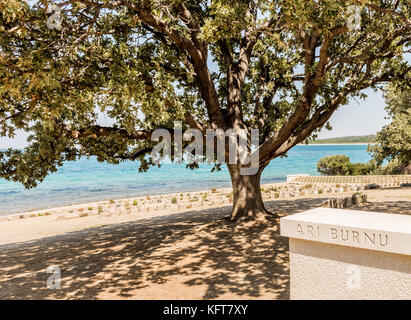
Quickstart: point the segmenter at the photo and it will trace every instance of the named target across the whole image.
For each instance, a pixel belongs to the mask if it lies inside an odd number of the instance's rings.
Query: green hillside
[[[376,135],[367,135],[365,136],[351,136],[335,138],[324,139],[320,139],[315,141],[310,142],[309,144],[335,144],[356,143],[370,143],[375,142]]]

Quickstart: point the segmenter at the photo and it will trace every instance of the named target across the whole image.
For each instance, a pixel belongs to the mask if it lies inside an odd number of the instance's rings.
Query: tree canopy
[[[150,139],[153,131],[159,128],[172,128],[175,120],[183,121],[184,128],[195,128],[204,133],[206,128],[259,130],[259,170],[255,178],[238,176],[238,165],[228,165],[234,187],[234,205],[232,217],[243,214],[252,215],[263,208],[259,187],[261,172],[272,159],[283,155],[296,144],[313,137],[327,123],[333,112],[353,98],[364,98],[366,88],[378,89],[388,81],[410,82],[410,65],[403,56],[409,51],[411,35],[410,4],[408,0],[330,0],[318,1],[296,0],[218,0],[214,1],[182,0],[69,0],[55,1],[56,9],[47,1],[0,0],[0,134],[13,138],[18,128],[31,132],[30,145],[24,150],[10,150],[0,153],[0,177],[20,182],[31,188],[61,165],[82,156],[96,155],[98,160],[116,163],[129,159],[140,161],[142,171],[152,165],[149,154],[155,143]],[[111,120],[111,125],[102,125],[100,119],[102,113]],[[350,25],[360,22],[354,29]]]

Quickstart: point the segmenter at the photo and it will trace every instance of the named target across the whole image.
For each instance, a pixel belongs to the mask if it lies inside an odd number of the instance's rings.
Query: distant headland
[[[324,139],[320,139],[313,141],[311,141],[307,144],[365,144],[374,143],[376,139],[376,135],[367,135],[363,136],[352,136],[340,137]]]

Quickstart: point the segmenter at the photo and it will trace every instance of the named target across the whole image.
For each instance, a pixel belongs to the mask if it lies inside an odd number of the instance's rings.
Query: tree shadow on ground
[[[400,214],[411,215],[411,201],[386,201],[382,202],[369,202],[364,206],[357,206],[352,209],[358,209],[368,211],[382,212],[385,213]]]
[[[194,211],[90,229],[18,244],[0,245],[0,299],[289,299],[289,278],[288,239],[279,235],[279,218],[264,222],[257,221],[237,223],[229,223],[222,219],[230,212],[230,207]],[[269,202],[266,204],[269,210],[278,212],[280,216],[291,214],[319,206],[324,198]],[[61,289],[48,289],[46,283],[51,274],[46,272],[47,266],[57,265],[61,271]],[[392,204],[390,211],[395,210]]]

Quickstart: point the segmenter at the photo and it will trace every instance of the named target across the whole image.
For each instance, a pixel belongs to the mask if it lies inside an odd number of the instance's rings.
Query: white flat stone
[[[391,214],[372,212],[326,208],[317,208],[280,219],[281,235],[287,237],[307,240],[380,251],[389,252],[407,255],[411,255],[411,216],[407,215]]]

